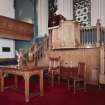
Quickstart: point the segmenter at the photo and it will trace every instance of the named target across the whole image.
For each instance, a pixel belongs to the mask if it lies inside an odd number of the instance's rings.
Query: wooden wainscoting
[[[70,67],[71,65],[71,61],[72,63],[72,67],[74,67],[78,66],[78,62],[85,62],[86,64],[86,74],[88,83],[94,84],[98,83],[98,81],[97,74],[99,70],[100,72],[100,48],[77,48],[79,49],[64,50],[54,50],[50,51],[48,55],[55,56],[61,56],[61,61],[63,66],[67,66]]]

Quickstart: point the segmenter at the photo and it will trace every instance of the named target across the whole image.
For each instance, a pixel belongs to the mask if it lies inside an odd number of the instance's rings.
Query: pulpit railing
[[[101,27],[100,32],[100,40],[102,44],[105,44],[105,27]]]
[[[96,37],[97,29],[94,25],[93,27],[81,27],[80,32],[80,41],[82,45],[89,44],[93,44],[91,45],[96,44],[97,40],[97,35]]]
[[[96,26],[85,27],[81,27],[80,30],[80,44],[84,46],[87,45],[92,45],[93,47],[93,45],[98,47],[104,44],[105,44],[105,27],[102,27],[99,20],[97,20]]]

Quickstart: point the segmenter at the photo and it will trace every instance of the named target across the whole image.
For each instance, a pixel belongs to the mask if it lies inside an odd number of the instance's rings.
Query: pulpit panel
[[[61,22],[59,27],[54,29],[52,29],[52,49],[63,49],[70,48],[74,48],[78,47],[78,46],[80,42],[80,27],[79,23],[78,23],[74,21],[65,21]]]

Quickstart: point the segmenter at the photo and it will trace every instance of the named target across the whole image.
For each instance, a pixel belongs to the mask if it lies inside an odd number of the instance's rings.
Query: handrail
[[[36,42],[37,46],[36,49],[34,51],[34,55],[35,63],[34,61],[35,65],[37,65],[39,60],[43,57],[44,57],[46,52],[49,47],[49,37],[46,35],[45,35],[42,41],[38,44]]]
[[[93,29],[97,27],[95,26],[90,26],[88,27],[80,27],[80,30],[89,29]]]

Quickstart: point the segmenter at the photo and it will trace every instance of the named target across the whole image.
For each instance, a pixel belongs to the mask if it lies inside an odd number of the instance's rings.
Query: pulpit
[[[80,24],[78,22],[70,20],[64,20],[66,21],[63,20],[59,23],[61,24],[57,27],[52,28],[50,29],[51,31],[51,43],[52,49],[64,49],[73,48],[77,48],[79,46],[80,40]]]

